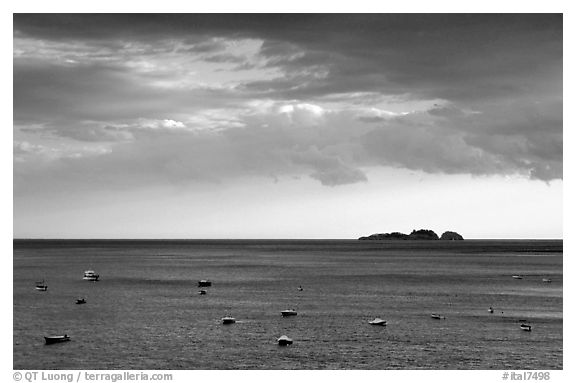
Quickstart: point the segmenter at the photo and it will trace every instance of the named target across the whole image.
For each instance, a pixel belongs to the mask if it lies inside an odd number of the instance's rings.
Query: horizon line
[[[203,240],[213,241],[224,240],[264,240],[268,241],[281,240],[359,240],[359,238],[101,238],[103,237],[95,238],[86,237],[70,238],[62,238],[30,237],[25,238],[13,238],[13,240],[112,240],[127,241],[131,240],[135,241],[137,240],[146,241],[169,240],[182,240],[186,241]],[[533,237],[531,238],[464,238],[463,241],[499,240],[563,240],[563,238],[549,238]],[[420,240],[408,239],[406,240],[365,240],[365,242],[386,242],[409,241],[451,241],[438,239],[436,240]]]

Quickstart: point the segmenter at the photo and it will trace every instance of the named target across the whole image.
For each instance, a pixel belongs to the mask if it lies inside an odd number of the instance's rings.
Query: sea
[[[390,370],[397,369],[472,370],[483,369],[546,370],[563,368],[563,240],[372,241],[343,240],[13,240],[13,369],[129,369],[133,370],[324,369]],[[43,336],[68,334],[72,341],[46,345]],[[85,270],[93,270],[101,276],[98,282],[82,280]],[[199,295],[198,281],[204,279],[212,282],[205,295]],[[293,339],[293,345],[279,347],[277,339],[284,334]],[[387,321],[387,326],[372,326],[368,322],[378,317]],[[44,280],[48,287],[46,292],[35,290],[35,282]],[[223,325],[220,318],[229,315],[237,319],[235,324]],[[281,310],[296,309],[297,316],[282,317]],[[532,331],[521,331],[520,323],[530,323]],[[77,298],[86,298],[87,304],[76,305]],[[434,313],[446,319],[432,319]]]

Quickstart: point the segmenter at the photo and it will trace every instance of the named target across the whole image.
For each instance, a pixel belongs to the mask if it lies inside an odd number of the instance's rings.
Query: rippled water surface
[[[562,369],[562,241],[305,241],[19,241],[14,241],[14,323],[13,352],[14,369]],[[43,335],[70,334],[71,342],[45,346]],[[82,281],[83,271],[91,268],[102,276],[99,282]],[[198,295],[197,280],[212,279],[207,295]],[[275,339],[285,334],[294,339],[293,346],[278,347]],[[367,325],[375,316],[389,321],[386,327]],[[239,321],[232,325],[222,325],[220,319],[229,313]],[[279,311],[295,307],[298,316],[282,318]],[[35,281],[45,279],[49,291],[35,291]],[[520,331],[519,319],[532,323],[533,332]],[[74,304],[77,297],[87,298],[85,305]],[[431,313],[443,315],[446,320],[432,320]],[[512,275],[522,275],[524,279],[512,279]],[[495,309],[492,315],[486,310],[491,306]]]

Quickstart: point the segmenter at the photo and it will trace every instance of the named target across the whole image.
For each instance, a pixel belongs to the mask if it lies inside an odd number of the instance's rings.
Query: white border
[[[309,0],[297,0],[284,3],[274,3],[270,1],[217,1],[199,2],[164,0],[160,2],[148,2],[100,0],[96,2],[64,1],[4,1],[0,23],[2,30],[2,46],[5,56],[2,61],[3,107],[2,115],[5,122],[2,132],[2,175],[4,180],[11,180],[2,190],[2,246],[1,265],[4,272],[2,276],[2,306],[10,308],[10,314],[2,315],[2,324],[5,334],[12,332],[12,200],[12,116],[12,78],[12,12],[54,13],[63,12],[161,12],[216,13],[223,12],[238,13],[293,12],[372,13],[376,12],[435,13],[449,12],[530,13],[564,13],[564,143],[564,195],[570,196],[564,199],[564,282],[564,371],[551,371],[553,377],[552,382],[574,381],[574,369],[570,361],[576,360],[573,349],[574,335],[571,324],[575,318],[573,312],[573,299],[574,284],[570,277],[574,267],[574,227],[573,216],[575,209],[573,168],[574,160],[574,116],[569,112],[573,111],[574,58],[574,24],[573,9],[569,1],[506,1],[486,0],[479,2],[449,1],[442,0],[430,1],[390,2],[359,0],[344,2],[313,2]],[[384,378],[393,381],[408,379],[423,382],[501,381],[502,371],[427,371],[291,371],[287,373],[273,371],[174,371],[175,382],[196,381],[222,381],[238,383],[260,381],[290,382],[312,379],[329,379],[337,382],[358,379],[375,381]],[[2,381],[12,381],[12,336],[2,343],[0,362]]]

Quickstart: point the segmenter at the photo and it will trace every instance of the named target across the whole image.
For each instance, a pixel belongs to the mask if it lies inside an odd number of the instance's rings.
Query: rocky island
[[[440,237],[433,231],[425,229],[421,229],[419,230],[413,230],[410,234],[406,234],[398,232],[386,233],[381,233],[373,234],[369,236],[364,236],[357,239],[361,240],[463,240],[464,238],[459,234],[455,232],[449,231],[444,232]]]
[[[463,240],[464,238],[459,234],[455,232],[451,231],[447,231],[443,233],[440,238],[442,240]]]

